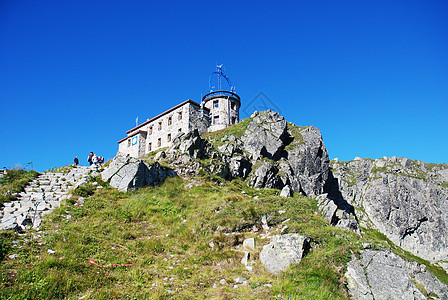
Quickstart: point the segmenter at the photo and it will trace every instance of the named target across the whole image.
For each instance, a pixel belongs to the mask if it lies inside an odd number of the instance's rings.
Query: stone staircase
[[[55,173],[49,172],[41,175],[32,181],[25,187],[24,192],[20,193],[17,200],[12,202],[4,203],[4,207],[0,209],[0,230],[12,229],[22,231],[27,227],[31,227],[38,230],[43,216],[59,206],[62,201],[70,197],[68,193],[71,189],[75,188],[91,180],[88,172],[96,170],[92,167],[85,167],[79,166],[73,168],[67,173]]]

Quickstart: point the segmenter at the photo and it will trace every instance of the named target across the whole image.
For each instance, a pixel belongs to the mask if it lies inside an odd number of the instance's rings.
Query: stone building
[[[133,157],[140,157],[154,151],[170,146],[173,140],[177,135],[197,129],[202,134],[226,128],[239,122],[239,111],[241,104],[240,98],[235,92],[227,76],[225,76],[221,69],[222,65],[217,70],[210,75],[210,92],[202,98],[202,103],[200,104],[189,99],[131,129],[126,132],[127,136],[118,142],[119,146],[118,152],[129,155]],[[230,91],[223,90],[221,87],[221,79],[225,79],[229,83]],[[215,86],[211,87],[212,77],[218,75],[218,89],[214,90]]]

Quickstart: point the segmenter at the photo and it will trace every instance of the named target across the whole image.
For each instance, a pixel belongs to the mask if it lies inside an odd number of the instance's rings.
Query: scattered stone
[[[241,263],[246,266],[247,266],[250,256],[250,255],[249,251],[243,251],[244,254],[242,260],[241,258]]]
[[[9,259],[13,260],[18,258],[18,254],[13,254],[8,256],[9,258]]]
[[[285,185],[281,191],[280,196],[283,197],[293,197],[293,191],[289,185]]]
[[[55,254],[55,251],[54,251],[50,249],[47,250],[48,254]]]
[[[276,274],[286,270],[291,264],[298,264],[310,248],[309,242],[309,238],[300,235],[295,233],[272,236],[269,244],[264,246],[262,251],[260,253],[260,260],[269,272]]]
[[[248,238],[243,241],[243,247],[246,247],[252,250],[256,249],[255,248],[255,239],[253,238]]]
[[[247,284],[247,280],[244,278],[242,277],[238,277],[234,279],[234,282],[238,284],[242,284],[245,285]]]

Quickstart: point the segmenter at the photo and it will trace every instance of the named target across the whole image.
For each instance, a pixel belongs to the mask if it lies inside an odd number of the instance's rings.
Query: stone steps
[[[18,200],[8,203],[4,203],[4,207],[0,209],[0,230],[11,229],[21,230],[26,229],[26,225],[38,229],[40,225],[42,216],[49,213],[54,209],[60,206],[61,201],[69,198],[68,192],[72,189],[90,180],[89,172],[95,170],[94,167],[79,167],[71,169],[69,173],[44,173],[29,183],[25,188],[23,192],[19,193]]]

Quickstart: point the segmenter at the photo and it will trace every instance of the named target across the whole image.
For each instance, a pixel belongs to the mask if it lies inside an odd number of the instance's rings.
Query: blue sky
[[[71,163],[76,154],[85,165],[87,155],[91,150],[108,159],[114,157],[118,149],[117,141],[125,136],[125,132],[134,126],[137,116],[140,123],[187,99],[199,101],[208,89],[208,75],[216,69],[216,64],[222,64],[241,98],[243,108],[262,92],[287,120],[301,126],[312,125],[320,129],[331,158],[350,160],[357,156],[375,158],[395,155],[437,163],[448,163],[448,1],[164,1],[71,1],[1,0],[0,5],[0,168],[32,162],[38,171]]]

